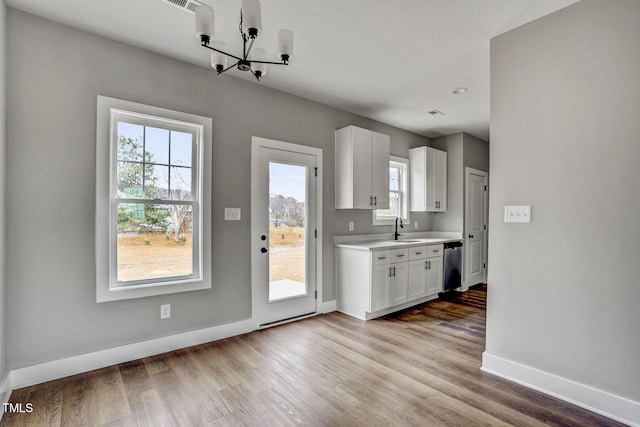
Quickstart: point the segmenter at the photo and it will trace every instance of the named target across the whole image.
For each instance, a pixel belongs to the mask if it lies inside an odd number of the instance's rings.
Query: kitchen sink
[[[419,243],[422,241],[418,240],[391,240],[389,241],[385,241],[381,243],[385,243],[402,244],[407,243]]]

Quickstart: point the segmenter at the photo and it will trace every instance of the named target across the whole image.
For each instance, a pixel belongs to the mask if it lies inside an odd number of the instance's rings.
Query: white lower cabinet
[[[387,250],[365,250],[336,246],[336,263],[337,299],[338,311],[366,320],[396,311],[435,298],[442,289],[442,244]]]
[[[388,263],[384,265],[377,265],[372,268],[371,282],[370,311],[377,311],[388,307],[390,296],[389,292],[390,278],[390,268]]]
[[[408,299],[411,300],[421,298],[427,295],[427,261],[423,259],[420,260],[409,261]]]
[[[436,295],[443,290],[443,260],[442,256],[438,257],[434,257],[427,260],[427,272],[426,289],[427,295]]]
[[[391,267],[390,290],[390,302],[389,306],[393,306],[407,302],[408,276],[408,264],[406,261],[400,263],[392,264]]]

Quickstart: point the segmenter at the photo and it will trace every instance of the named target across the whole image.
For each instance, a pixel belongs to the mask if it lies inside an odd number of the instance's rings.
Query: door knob
[[[268,238],[267,237],[266,235],[262,235],[261,238],[262,241],[264,241]]]
[[[268,251],[268,249],[264,247],[262,247],[260,251],[262,252],[260,253],[267,253]]]
[[[471,239],[475,237],[471,234],[470,233],[468,237]]]

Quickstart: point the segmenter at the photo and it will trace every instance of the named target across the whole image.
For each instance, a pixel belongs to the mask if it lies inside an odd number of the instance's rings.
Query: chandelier
[[[258,0],[242,0],[239,28],[243,42],[243,49],[242,54],[234,55],[226,51],[226,43],[215,38],[215,12],[210,6],[202,4],[195,7],[196,23],[196,37],[200,40],[201,46],[211,50],[211,65],[216,71],[218,75],[234,68],[244,72],[250,71],[258,81],[267,73],[267,64],[288,65],[292,55],[293,45],[293,32],[286,29],[279,30],[278,38],[280,62],[267,61],[266,52],[263,48],[254,48],[254,43],[262,29],[261,16],[261,7]],[[228,65],[230,57],[232,64]]]

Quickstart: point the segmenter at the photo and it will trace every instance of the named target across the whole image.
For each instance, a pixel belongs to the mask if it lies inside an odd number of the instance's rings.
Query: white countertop
[[[411,247],[447,243],[445,242],[463,241],[459,238],[408,238],[395,241],[391,239],[381,240],[359,241],[351,242],[335,243],[336,247],[348,248],[362,250],[382,250],[406,248]]]

